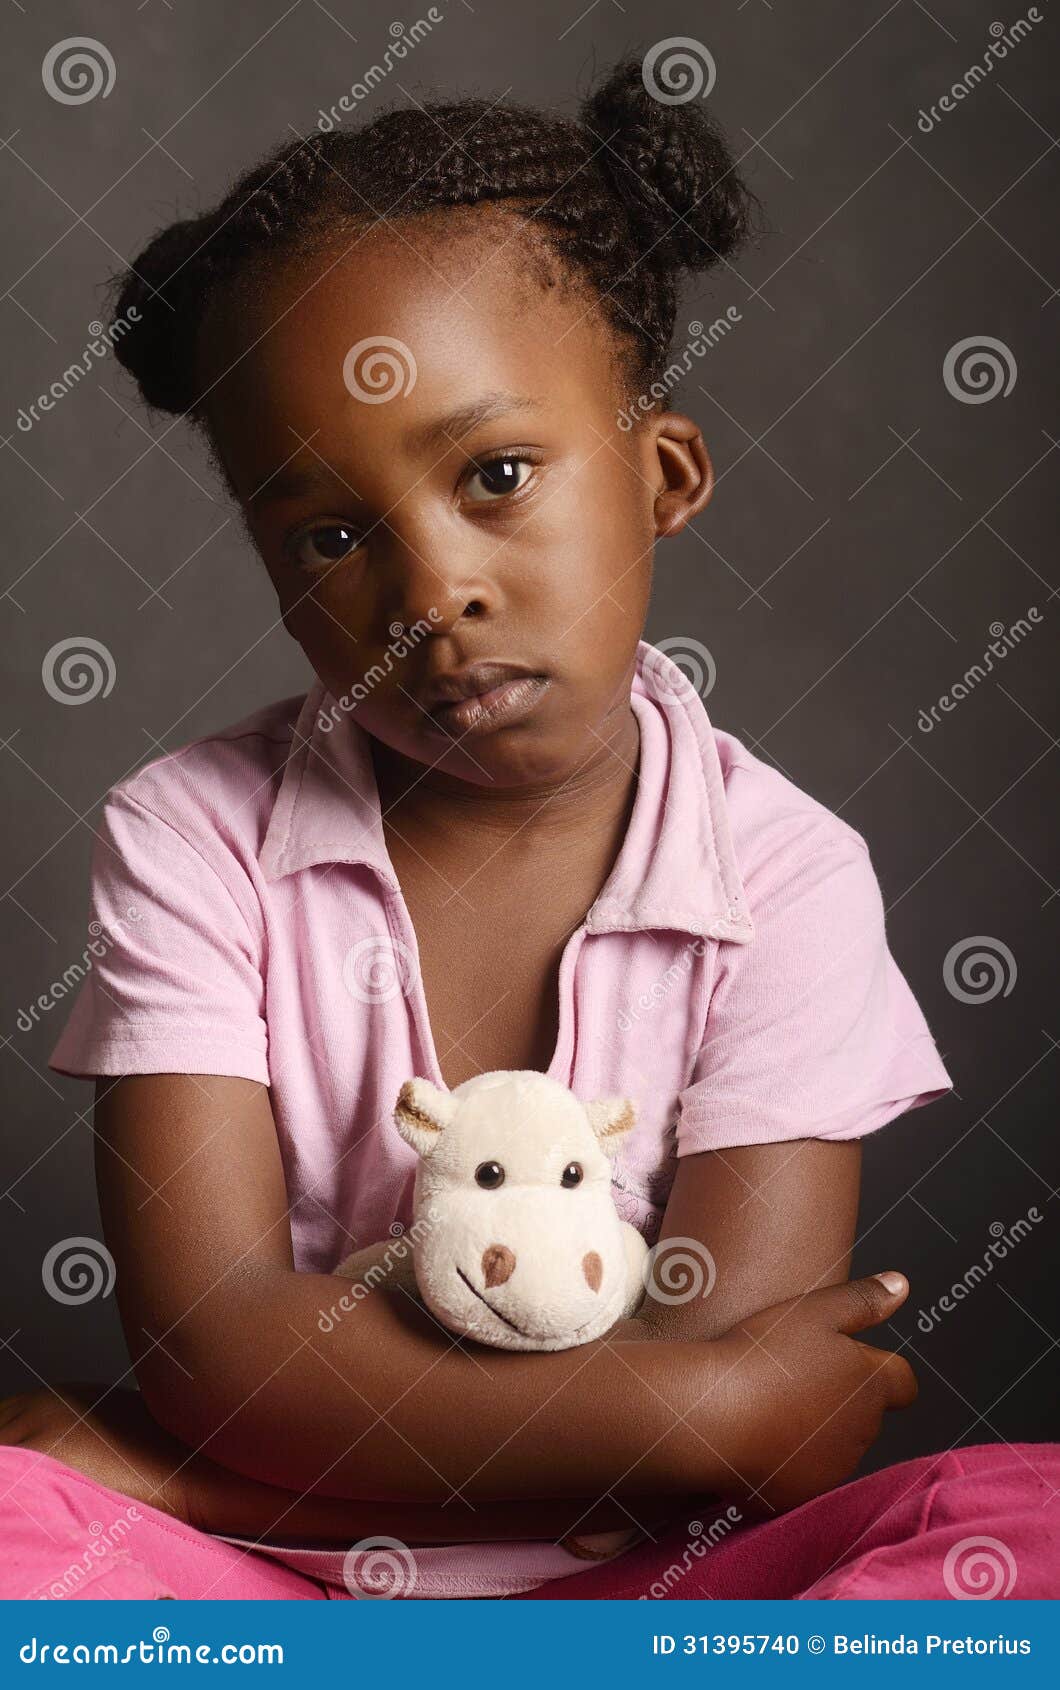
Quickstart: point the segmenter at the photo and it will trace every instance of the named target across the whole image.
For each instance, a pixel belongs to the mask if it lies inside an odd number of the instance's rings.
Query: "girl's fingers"
[[[901,1306],[909,1292],[909,1283],[902,1274],[889,1272],[883,1275],[864,1277],[847,1283],[823,1288],[810,1293],[807,1303],[816,1299],[816,1309],[833,1329],[851,1336],[889,1318]]]
[[[881,1379],[885,1390],[887,1408],[900,1408],[909,1406],[916,1398],[918,1391],[916,1376],[907,1360],[902,1356],[858,1341],[858,1347],[862,1350],[867,1365],[875,1375]]]

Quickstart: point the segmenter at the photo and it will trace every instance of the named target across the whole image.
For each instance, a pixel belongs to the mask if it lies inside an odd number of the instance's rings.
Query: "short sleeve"
[[[753,911],[755,936],[747,945],[723,944],[706,1017],[704,1042],[697,1056],[690,1085],[681,1093],[676,1154],[809,1137],[842,1140],[868,1135],[901,1113],[936,1099],[953,1088],[921,1009],[889,950],[880,887],[865,843],[852,829],[776,874]]]
[[[174,826],[118,787],[108,795],[96,832],[91,871],[90,918],[83,956],[65,978],[80,980],[73,1008],[48,1063],[54,1071],[79,1077],[141,1073],[208,1073],[247,1077],[268,1084],[267,1033],[264,1015],[263,920],[254,921],[252,885],[237,859],[218,839],[216,851],[195,846]]]

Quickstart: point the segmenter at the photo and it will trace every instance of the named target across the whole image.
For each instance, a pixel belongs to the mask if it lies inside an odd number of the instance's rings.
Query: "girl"
[[[883,1539],[900,1547],[892,1594],[941,1594],[946,1552],[992,1504],[1027,1544],[1044,1519],[1038,1460],[974,1449],[878,1474],[835,1492],[915,1385],[907,1361],[860,1338],[895,1313],[909,1289],[897,1272],[846,1283],[857,1210],[861,1137],[951,1086],[926,1024],[887,947],[880,890],[861,836],[710,723],[683,670],[642,639],[656,539],[676,534],[709,503],[714,472],[697,424],[662,404],[679,275],[724,264],[751,232],[753,203],[704,104],[662,101],[638,61],[604,79],[575,121],[483,101],[389,112],[358,133],[328,132],[286,147],[242,180],[216,211],[163,230],[125,277],[115,316],[133,324],[115,345],[147,403],[200,426],[274,584],[282,618],[318,677],[312,688],[149,764],[110,790],[93,859],[92,915],[116,938],[87,982],[51,1059],[59,1073],[93,1076],[102,1220],[139,1393],[95,1385],[13,1398],[3,1410],[5,1522],[20,1550],[5,1566],[5,1595],[42,1593],[93,1520],[136,1511],[121,1556],[100,1556],[82,1593],[314,1597],[376,1589],[415,1595],[647,1594],[687,1538],[689,1508],[732,1532],[667,1593],[788,1595],[825,1589]],[[677,1241],[693,1290],[661,1271],[638,1316],[601,1341],[553,1355],[492,1352],[452,1340],[393,1280],[342,1316],[332,1266],[409,1221],[414,1158],[391,1122],[400,1083],[415,1073],[448,1087],[490,1069],[544,1069],[583,1096],[632,1095],[639,1125],[615,1169],[615,1201],[652,1241]],[[954,1496],[947,1533],[925,1553],[925,1489]]]

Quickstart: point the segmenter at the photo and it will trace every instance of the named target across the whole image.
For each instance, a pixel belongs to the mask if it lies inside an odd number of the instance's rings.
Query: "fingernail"
[[[893,1271],[887,1271],[874,1276],[893,1294],[898,1294],[904,1289],[905,1283],[903,1276]]]

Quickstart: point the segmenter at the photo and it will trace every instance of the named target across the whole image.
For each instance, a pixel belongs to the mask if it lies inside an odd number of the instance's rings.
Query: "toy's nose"
[[[485,1249],[482,1259],[482,1270],[486,1287],[495,1287],[507,1282],[515,1269],[516,1261],[514,1253],[504,1245],[492,1244]]]
[[[603,1276],[603,1262],[597,1252],[591,1251],[582,1258],[582,1268],[584,1277],[590,1289],[594,1292],[599,1291]]]

